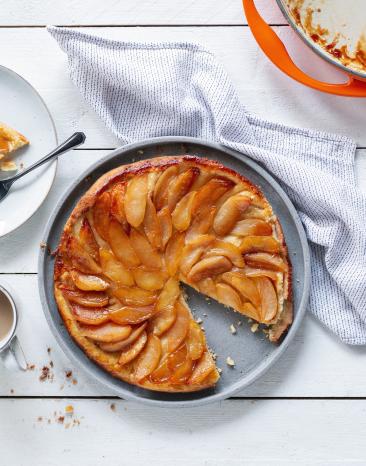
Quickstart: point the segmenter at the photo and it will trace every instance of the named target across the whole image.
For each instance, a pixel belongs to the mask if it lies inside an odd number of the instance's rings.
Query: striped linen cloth
[[[310,311],[346,343],[358,345],[366,344],[366,198],[356,186],[354,170],[355,143],[346,137],[315,131],[293,128],[263,120],[249,114],[241,103],[225,71],[212,54],[198,45],[187,43],[139,43],[108,40],[67,28],[49,27],[49,31],[67,55],[71,78],[85,99],[110,129],[124,144],[152,137],[171,135],[191,136],[217,142],[249,156],[267,168],[280,182],[295,206],[304,225],[310,245],[312,264],[312,287],[310,301]]]

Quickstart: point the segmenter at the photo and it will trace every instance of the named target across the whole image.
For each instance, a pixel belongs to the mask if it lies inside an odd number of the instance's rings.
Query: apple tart
[[[260,190],[244,177],[214,161],[189,155],[152,158],[119,167],[101,177],[78,202],[65,226],[55,258],[54,287],[56,302],[69,333],[89,357],[114,376],[132,384],[153,390],[169,392],[190,392],[213,386],[220,377],[202,329],[194,319],[180,286],[181,282],[260,324],[271,342],[277,342],[292,322],[291,287],[291,269],[280,224],[268,202]]]

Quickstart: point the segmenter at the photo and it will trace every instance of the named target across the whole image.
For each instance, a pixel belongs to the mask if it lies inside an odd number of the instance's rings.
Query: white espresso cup
[[[0,354],[8,350],[12,353],[20,369],[25,370],[27,369],[27,363],[18,339],[16,333],[18,322],[18,312],[14,301],[8,290],[2,285],[0,285]]]

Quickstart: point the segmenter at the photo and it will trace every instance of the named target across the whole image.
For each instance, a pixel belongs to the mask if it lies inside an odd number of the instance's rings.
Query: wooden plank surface
[[[180,27],[164,28],[153,27],[149,28],[84,28],[85,31],[116,39],[143,41],[192,41],[200,43],[216,54],[218,59],[224,66],[232,80],[242,101],[249,111],[263,118],[299,127],[314,127],[322,130],[340,133],[354,138],[361,147],[366,147],[365,116],[365,99],[354,99],[327,95],[304,87],[286,77],[272,65],[259,49],[247,27]],[[0,48],[1,64],[13,69],[30,81],[43,96],[55,120],[60,139],[66,137],[76,129],[84,129],[88,138],[85,148],[108,148],[118,146],[118,141],[106,129],[101,121],[83,101],[81,96],[68,77],[66,57],[52,37],[43,29],[18,29],[0,28]],[[276,28],[293,51],[298,51],[298,63],[319,78],[332,80],[339,79],[339,73],[311,52],[298,38],[289,27]]]
[[[53,186],[49,195],[43,205],[30,220],[10,235],[0,238],[0,273],[36,273],[38,256],[40,244],[45,226],[50,215],[61,196],[66,190],[68,186],[92,164],[110,152],[106,150],[78,150],[60,157],[57,175]],[[356,164],[357,168],[356,173],[359,185],[366,193],[366,149],[360,149],[357,153]]]
[[[0,25],[44,25],[48,24],[67,25],[164,25],[183,24],[199,25],[220,24],[236,24],[240,25],[246,22],[243,11],[241,0],[206,0],[182,2],[178,0],[152,0],[125,1],[105,0],[101,2],[97,0],[90,0],[86,3],[76,0],[66,0],[62,2],[55,0],[33,0],[27,3],[22,0],[7,0],[2,6],[0,21]],[[267,21],[273,24],[283,24],[285,21],[275,1],[271,0],[257,0],[257,4]]]
[[[305,320],[293,343],[271,370],[250,387],[238,394],[238,396],[253,397],[366,397],[366,348],[346,346],[333,336],[309,315]],[[1,275],[0,282],[10,284],[15,293],[15,297],[21,316],[18,334],[29,364],[36,367],[24,373],[15,369],[11,357],[5,357],[5,365],[0,365],[0,396],[90,396],[113,395],[110,391],[103,388],[71,364],[58,346],[47,325],[38,296],[37,275]],[[218,366],[226,368],[225,359],[227,355],[221,353],[218,357]],[[40,382],[43,367],[49,367],[49,377]],[[233,337],[227,328],[227,338],[238,338],[240,335]],[[72,375],[66,376],[71,369]]]
[[[2,465],[28,466],[32,458],[38,466],[52,466],[62,464],[70,466],[92,465],[97,466],[114,464],[123,465],[155,465],[170,464],[199,466],[252,465],[272,466],[317,464],[322,466],[339,465],[362,465],[366,456],[366,444],[364,437],[366,426],[366,400],[343,401],[317,400],[249,400],[245,401],[229,400],[213,406],[191,409],[160,410],[121,401],[107,400],[0,400],[1,421],[0,440],[2,447]],[[65,416],[65,409],[70,404],[74,409],[73,416]],[[57,420],[64,416],[63,422]]]

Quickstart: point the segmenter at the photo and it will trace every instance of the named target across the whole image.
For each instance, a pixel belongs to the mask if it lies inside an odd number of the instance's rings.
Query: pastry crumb
[[[115,412],[116,411],[116,407],[115,403],[113,403],[110,405],[110,409]]]
[[[259,325],[258,323],[254,323],[251,327],[251,330],[254,334],[258,329]]]
[[[229,355],[226,359],[226,363],[229,367],[233,367],[235,366],[235,362]]]
[[[65,408],[65,413],[68,414],[73,414],[74,410],[73,406],[71,405],[67,405]]]
[[[200,318],[197,318],[196,321],[197,324],[200,324],[204,321]]]
[[[230,331],[233,335],[237,333],[237,331],[234,325],[232,323],[230,326]]]

